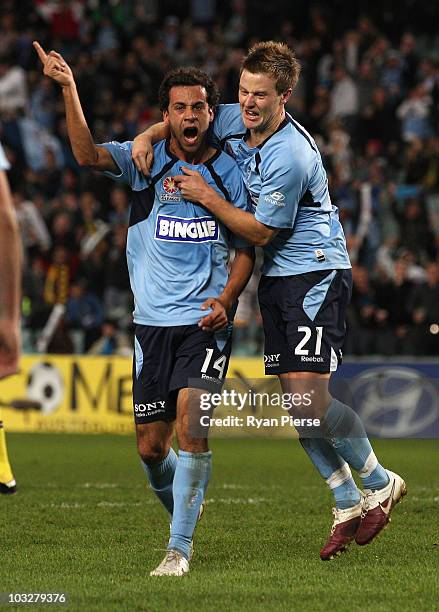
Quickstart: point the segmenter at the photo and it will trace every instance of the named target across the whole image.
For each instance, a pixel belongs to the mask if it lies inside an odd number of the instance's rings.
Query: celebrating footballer
[[[248,196],[236,161],[208,142],[207,135],[218,99],[217,87],[206,74],[196,69],[179,69],[167,74],[160,87],[159,99],[165,125],[169,128],[169,137],[154,145],[154,161],[149,178],[138,171],[131,157],[132,142],[95,144],[84,117],[71,70],[60,54],[52,51],[47,55],[38,43],[34,43],[46,75],[62,87],[69,136],[74,154],[79,164],[104,172],[112,179],[130,185],[132,199],[127,245],[127,255],[131,286],[134,295],[135,351],[133,363],[133,403],[138,449],[150,486],[169,513],[172,528],[165,558],[150,575],[157,576],[180,576],[188,572],[193,549],[192,540],[196,524],[203,510],[203,501],[210,476],[212,460],[205,432],[194,429],[201,394],[220,388],[226,374],[230,352],[232,322],[237,299],[252,273],[254,258],[253,248],[246,240],[230,232],[223,222],[192,198],[186,198],[176,185],[176,177],[185,172],[197,172],[220,200],[244,211],[248,209]],[[176,455],[171,445],[175,428],[180,452]],[[228,272],[229,250],[235,248],[235,258]]]

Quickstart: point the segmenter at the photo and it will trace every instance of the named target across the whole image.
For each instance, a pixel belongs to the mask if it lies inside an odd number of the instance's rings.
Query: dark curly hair
[[[207,102],[210,107],[217,105],[219,100],[219,91],[214,81],[205,72],[193,67],[179,68],[172,70],[166,74],[159,88],[159,105],[162,112],[167,110],[169,105],[169,95],[171,87],[182,86],[188,86],[199,85],[205,88],[207,95]]]

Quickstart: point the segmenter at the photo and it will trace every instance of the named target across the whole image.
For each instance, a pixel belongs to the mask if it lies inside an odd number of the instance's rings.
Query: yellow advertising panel
[[[31,432],[128,433],[133,432],[132,399],[131,395],[132,383],[132,360],[127,357],[31,355],[21,357],[21,373],[0,382],[0,413],[8,431]],[[263,378],[263,358],[241,358],[231,359],[228,377],[240,378],[244,382],[249,379]]]

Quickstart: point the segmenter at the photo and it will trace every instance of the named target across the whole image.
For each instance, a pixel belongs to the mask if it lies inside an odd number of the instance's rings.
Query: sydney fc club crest
[[[181,202],[181,196],[175,181],[173,177],[167,176],[169,177],[164,178],[162,185],[163,191],[159,197],[160,201],[165,202]]]

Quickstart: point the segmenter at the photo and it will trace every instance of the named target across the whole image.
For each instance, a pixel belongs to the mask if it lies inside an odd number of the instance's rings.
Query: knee
[[[197,453],[203,453],[209,451],[207,438],[194,438],[182,432],[178,432],[177,437],[178,441],[179,449],[186,452]]]
[[[137,449],[141,459],[146,465],[159,463],[165,459],[169,452],[169,446],[163,441],[138,440],[137,445]]]

